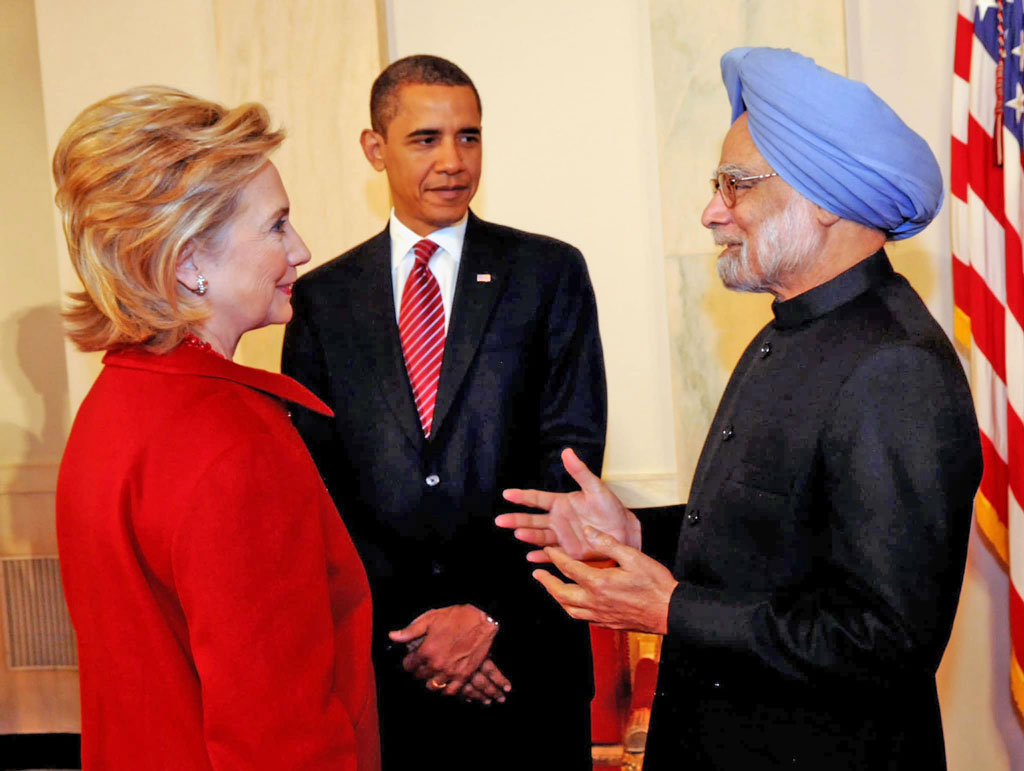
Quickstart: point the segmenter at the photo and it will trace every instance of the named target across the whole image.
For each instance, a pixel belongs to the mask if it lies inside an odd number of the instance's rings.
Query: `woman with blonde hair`
[[[55,152],[53,171],[71,259],[84,287],[66,314],[71,339],[84,351],[105,350],[104,367],[78,412],[62,462],[57,491],[57,529],[65,592],[78,640],[81,683],[83,769],[379,769],[374,678],[370,660],[371,604],[364,568],[302,442],[289,421],[289,404],[329,413],[311,393],[287,377],[234,364],[232,356],[243,332],[291,318],[290,288],[310,253],[290,223],[288,198],[268,154],[283,141],[260,104],[229,109],[176,90],[151,86],[117,94],[88,107],[70,126]]]

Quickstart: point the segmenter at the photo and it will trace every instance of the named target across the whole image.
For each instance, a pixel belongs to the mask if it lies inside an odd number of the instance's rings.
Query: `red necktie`
[[[399,320],[399,326],[402,348],[409,378],[424,435],[430,436],[445,341],[444,308],[438,282],[428,268],[428,262],[438,248],[437,244],[425,239],[414,244],[415,264],[407,279],[403,292]]]

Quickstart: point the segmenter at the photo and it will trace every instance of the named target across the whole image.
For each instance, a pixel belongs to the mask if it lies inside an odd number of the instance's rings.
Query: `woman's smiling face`
[[[297,277],[296,267],[309,261],[311,254],[289,220],[289,201],[278,172],[272,163],[267,162],[241,191],[236,213],[209,248],[195,250],[191,257],[197,271],[206,277],[209,289],[204,296],[211,314],[201,327],[203,337],[230,355],[242,333],[271,324],[285,323],[291,319],[291,288]]]

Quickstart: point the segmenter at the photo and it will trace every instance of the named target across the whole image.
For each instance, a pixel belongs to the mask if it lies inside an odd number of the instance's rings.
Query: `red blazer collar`
[[[152,371],[175,375],[187,375],[232,381],[304,407],[324,415],[333,416],[331,409],[301,384],[287,376],[237,364],[213,353],[181,345],[168,353],[160,355],[135,346],[108,351],[103,358],[104,365]]]

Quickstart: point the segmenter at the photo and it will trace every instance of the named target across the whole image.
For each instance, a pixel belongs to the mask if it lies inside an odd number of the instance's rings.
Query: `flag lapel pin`
[[[477,283],[490,283],[492,280],[492,275],[489,273],[480,273],[476,275],[476,279]]]

